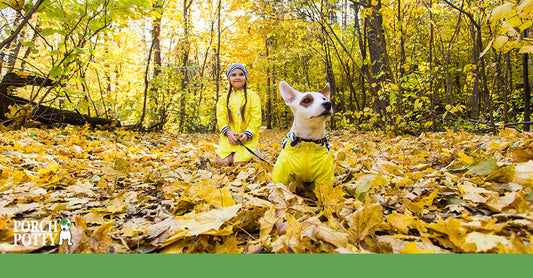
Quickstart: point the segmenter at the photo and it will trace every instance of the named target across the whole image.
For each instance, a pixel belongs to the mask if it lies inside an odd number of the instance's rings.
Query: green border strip
[[[1,277],[36,277],[51,276],[76,277],[80,274],[84,277],[107,277],[112,275],[116,277],[154,277],[158,274],[162,274],[166,277],[267,277],[271,278],[282,277],[321,277],[325,278],[348,277],[472,277],[495,277],[504,278],[523,273],[526,277],[531,274],[531,262],[533,262],[533,254],[463,254],[441,255],[395,254],[305,254],[294,255],[282,254],[261,254],[243,255],[221,254],[189,254],[185,255],[165,254],[10,254],[2,254],[0,257]]]

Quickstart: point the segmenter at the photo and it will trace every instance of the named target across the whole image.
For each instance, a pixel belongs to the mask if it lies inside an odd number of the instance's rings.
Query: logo
[[[56,219],[61,219],[60,223],[60,230],[61,230],[59,234],[59,243],[58,243],[60,246],[63,245],[63,240],[67,241],[67,245],[69,246],[73,245],[71,240],[72,236],[70,229],[72,224],[76,225],[76,223],[72,221],[71,221],[67,218],[56,217]]]
[[[68,246],[72,246],[72,235],[70,231],[72,224],[76,225],[76,223],[69,220],[68,218],[56,217],[54,221],[48,221],[24,220],[20,221],[16,220],[14,222],[14,245],[16,246],[20,245],[25,246],[55,246],[56,240],[59,234],[59,246],[63,245],[63,242],[66,241]],[[60,228],[59,233],[57,228],[58,224]]]

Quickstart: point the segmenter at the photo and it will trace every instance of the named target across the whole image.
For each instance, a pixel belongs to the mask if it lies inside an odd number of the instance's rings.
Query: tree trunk
[[[452,88],[453,88],[451,72],[450,68],[451,64],[452,48],[453,50],[454,41],[455,37],[459,34],[461,21],[462,21],[462,13],[459,13],[459,14],[454,32],[448,44],[446,58],[445,66],[446,72],[446,82],[445,93],[446,105],[450,105],[454,106],[455,104],[453,100],[453,95]]]
[[[217,15],[217,40],[216,63],[215,74],[216,92],[216,96],[215,107],[212,109],[216,112],[214,112],[214,124],[212,130],[214,132],[216,131],[217,127],[217,120],[216,122],[217,117],[216,106],[218,102],[220,93],[220,59],[221,37],[221,0],[218,0]]]
[[[523,122],[525,122],[523,128],[524,131],[530,131],[530,123],[529,125],[530,117],[530,108],[531,90],[531,86],[529,82],[528,71],[529,66],[528,65],[528,61],[529,53],[523,53],[522,56],[522,62],[523,74],[522,74],[524,90],[524,113]],[[527,30],[525,30],[524,33],[524,37],[527,37]]]
[[[190,92],[188,88],[189,84],[188,79],[188,63],[190,50],[189,35],[190,12],[190,8],[193,0],[183,0],[183,29],[184,35],[182,47],[182,57],[181,74],[182,78],[180,88],[181,93],[180,108],[180,112],[179,131],[183,132],[184,128],[186,112],[186,97]]]
[[[157,115],[153,115],[154,119],[153,125],[157,127],[155,130],[160,131],[162,130],[167,120],[167,116],[166,105],[164,101],[160,99],[159,92],[159,86],[157,81],[161,72],[162,66],[161,49],[160,40],[161,22],[162,18],[163,8],[161,2],[154,5],[153,9],[161,13],[154,20],[152,24],[152,29],[151,33],[153,42],[153,56],[154,54],[153,73],[151,91],[151,97],[154,101],[155,106],[153,111],[157,111]]]
[[[19,40],[9,56],[8,57],[8,62],[7,69],[8,67],[8,72],[12,72],[14,70],[19,53],[22,45],[20,41],[21,40]],[[21,31],[20,36],[22,38],[24,38],[25,34],[25,31]]]
[[[58,109],[47,106],[43,106],[20,97],[11,95],[10,91],[12,87],[23,87],[28,85],[35,86],[49,87],[55,84],[52,80],[34,76],[23,77],[13,73],[7,73],[0,83],[0,124],[13,124],[17,127],[24,126],[31,119],[47,125],[66,123],[66,124],[79,125],[91,124],[92,125],[107,125],[119,127],[121,122],[114,120],[99,118],[95,118],[70,111]],[[9,106],[22,106],[15,114],[8,118],[6,114],[10,113]],[[28,105],[34,108],[33,109],[24,109]],[[35,112],[30,114],[32,110]]]
[[[492,115],[490,111],[492,110],[492,102],[491,95],[488,88],[487,78],[485,70],[485,61],[484,57],[480,57],[478,62],[477,69],[480,76],[481,88],[480,88],[483,99],[483,111],[484,115],[489,114],[489,120]],[[476,29],[477,37],[476,36],[477,44],[476,42],[477,48],[477,52],[478,58],[483,50],[482,40],[482,36],[483,32],[479,23],[475,25]]]
[[[145,87],[144,86],[143,106],[141,116],[138,123],[137,124],[137,128],[138,126],[139,130],[143,130],[143,124],[145,117],[146,113],[146,109],[148,97],[148,93],[149,83],[148,77],[151,59],[154,45],[154,41],[152,40],[148,55],[147,63],[145,69],[144,79],[144,83]]]
[[[434,16],[430,8],[430,30],[429,53],[429,63],[430,81],[429,90],[431,93],[431,106],[430,110],[432,123],[432,131],[435,132],[437,123],[436,118],[436,90],[434,87],[433,64],[433,56],[434,34],[434,28],[433,24]],[[433,2],[430,0],[428,5],[431,7]]]
[[[371,78],[375,93],[379,92],[383,82],[389,78],[388,73],[389,71],[387,67],[388,63],[386,60],[386,43],[384,40],[382,25],[383,19],[380,13],[381,5],[381,0],[372,1],[372,11],[371,15],[366,17],[364,21],[365,31],[367,32],[368,44],[368,48],[370,56],[371,66]],[[376,94],[374,97],[374,111],[380,113],[380,121],[382,121],[386,118],[386,107],[388,106],[389,98],[387,95],[380,96]],[[382,128],[386,129],[386,126],[382,123]]]
[[[359,18],[359,6],[354,4],[355,24],[355,28],[357,32],[358,36],[357,35],[360,50],[361,54],[361,61],[365,61],[367,56],[366,48],[367,42],[366,30],[364,30],[364,34],[361,33],[361,27],[359,24],[360,19]],[[361,67],[359,78],[361,91],[361,103],[360,110],[363,111],[366,107],[366,102],[367,98],[366,93],[365,75],[368,71],[369,73],[368,66],[365,62],[364,64]],[[370,80],[371,76],[369,74],[368,79]]]
[[[271,80],[270,63],[267,62],[266,76],[267,85],[266,83],[267,89],[267,93],[266,114],[266,128],[268,129],[272,129],[272,90],[273,86],[271,86]],[[265,49],[266,59],[268,62],[269,56],[269,39],[268,37],[265,41]]]
[[[473,41],[472,55],[473,59],[473,65],[475,65],[474,74],[475,75],[473,87],[472,92],[471,103],[472,115],[472,119],[474,120],[478,120],[479,118],[480,108],[479,85],[479,72],[477,68],[478,64],[479,54],[477,51],[476,41],[475,37],[475,33],[473,23],[471,23],[471,33]]]
[[[324,58],[325,66],[326,70],[327,80],[330,86],[330,96],[333,112],[330,122],[330,129],[336,129],[335,118],[335,113],[337,110],[335,103],[336,93],[337,89],[336,88],[335,78],[331,61],[331,56],[330,41],[328,37],[327,31],[324,26],[329,23],[325,22],[321,24],[322,36],[322,40],[323,38],[322,44],[324,48]],[[321,10],[320,13],[321,18],[319,19],[324,22],[327,17],[331,16],[330,9],[330,5],[326,5],[325,11]],[[320,6],[323,7],[323,5]]]
[[[509,79],[512,73],[512,69],[510,61],[510,52],[505,53],[505,72],[503,88],[503,93],[504,115],[504,123],[508,123],[509,121],[509,110],[510,110],[508,102],[508,97],[512,89],[511,83]]]
[[[403,33],[403,23],[400,27],[400,66],[398,82],[398,91],[396,99],[396,113],[398,117],[403,114],[402,100],[403,96],[403,92],[402,79],[405,74],[404,66],[406,62],[405,45],[405,41]],[[402,12],[401,5],[401,0],[398,0],[398,6],[397,21],[402,22],[403,20],[401,10]]]

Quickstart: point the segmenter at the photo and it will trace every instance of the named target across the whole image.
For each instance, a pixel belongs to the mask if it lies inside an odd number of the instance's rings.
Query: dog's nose
[[[326,110],[330,110],[331,108],[331,102],[327,101],[328,102],[323,102],[322,105]]]

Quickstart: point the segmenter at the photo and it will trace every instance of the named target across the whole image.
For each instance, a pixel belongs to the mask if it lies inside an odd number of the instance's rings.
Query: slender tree
[[[523,72],[522,74],[524,90],[524,123],[523,130],[526,131],[530,131],[530,109],[531,103],[530,105],[531,95],[531,85],[529,82],[529,69],[528,71],[529,66],[528,65],[529,53],[523,53],[522,56],[522,66]],[[526,29],[524,32],[524,37],[527,37],[528,33]]]
[[[179,130],[181,133],[184,129],[184,125],[186,116],[186,103],[187,96],[190,92],[189,86],[188,67],[189,63],[190,45],[190,37],[189,39],[190,26],[191,6],[194,0],[183,0],[183,20],[182,24],[183,32],[183,38],[180,51],[181,57],[180,73],[181,79],[180,89],[181,93],[180,105],[179,114]]]

